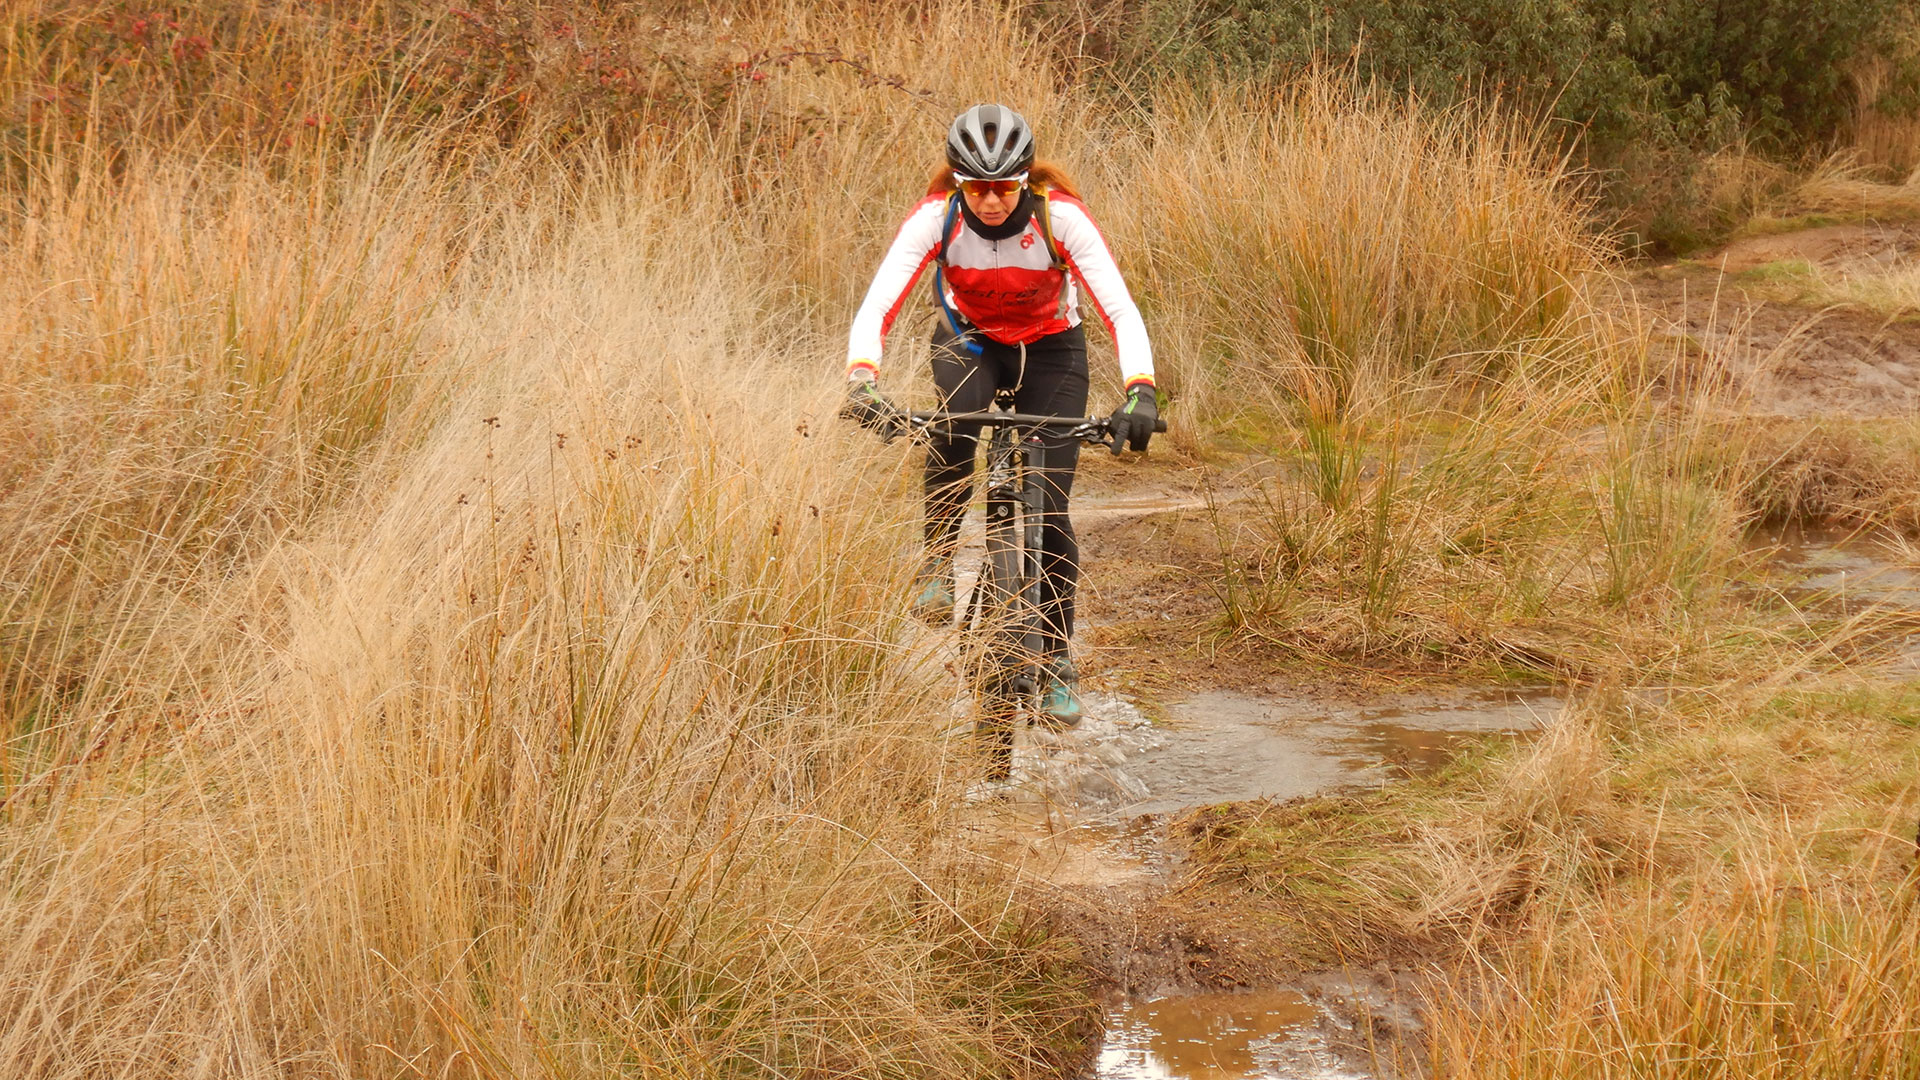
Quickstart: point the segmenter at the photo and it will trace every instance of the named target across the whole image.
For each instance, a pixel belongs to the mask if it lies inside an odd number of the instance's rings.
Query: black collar
[[[1033,214],[1035,197],[1031,188],[1023,189],[1021,200],[1005,220],[997,226],[988,226],[975,216],[967,204],[964,195],[956,194],[960,202],[961,212],[968,228],[984,238],[995,241],[1009,239],[1018,235],[1025,229]]]

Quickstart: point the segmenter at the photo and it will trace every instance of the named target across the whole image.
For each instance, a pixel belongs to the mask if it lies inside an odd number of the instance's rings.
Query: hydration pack
[[[934,301],[949,329],[972,356],[983,355],[983,346],[968,334],[972,327],[947,303],[943,272],[948,264],[947,251],[956,221],[960,217],[962,196],[957,190],[949,194],[942,222],[939,241],[934,252],[936,268],[932,283]],[[1060,252],[1051,230],[1049,191],[1035,188],[1032,192],[1038,204],[1033,211],[1052,269],[1063,274],[1062,294],[1064,304],[1068,266]]]

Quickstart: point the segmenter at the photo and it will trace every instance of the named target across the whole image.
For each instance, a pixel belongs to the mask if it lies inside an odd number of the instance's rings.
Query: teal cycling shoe
[[[1043,662],[1041,668],[1041,697],[1039,707],[1039,719],[1049,727],[1060,730],[1077,727],[1084,717],[1084,707],[1077,690],[1077,673],[1066,657],[1052,657]]]
[[[937,627],[949,626],[952,622],[956,604],[950,563],[944,567],[927,567],[916,577],[914,594],[909,610],[918,620]]]

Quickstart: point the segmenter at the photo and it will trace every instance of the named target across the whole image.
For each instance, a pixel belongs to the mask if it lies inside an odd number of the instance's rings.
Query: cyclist
[[[872,427],[891,423],[897,412],[877,388],[884,337],[927,264],[937,263],[934,300],[943,316],[933,335],[932,367],[943,410],[985,412],[998,390],[1010,390],[1019,413],[1083,417],[1090,383],[1078,293],[1085,288],[1116,344],[1126,400],[1112,415],[1113,449],[1145,450],[1156,421],[1154,370],[1145,326],[1101,233],[1061,168],[1036,160],[1034,137],[1025,119],[1005,106],[985,104],[966,109],[949,126],[945,162],[935,171],[926,196],[911,210],[880,265],[850,329],[847,369],[849,399],[845,414]],[[1045,652],[1041,666],[1041,713],[1061,727],[1079,723],[1083,710],[1067,645],[1073,631],[1079,548],[1067,513],[1079,442],[1057,437],[1047,443],[1039,594]],[[957,424],[932,434],[925,474],[924,562],[915,585],[914,614],[937,624],[950,623],[954,607],[954,558],[959,525],[969,499],[980,425]]]

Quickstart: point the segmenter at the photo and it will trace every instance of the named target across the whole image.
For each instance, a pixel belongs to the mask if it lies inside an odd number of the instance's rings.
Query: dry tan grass
[[[1440,1075],[1503,1076],[1909,1076],[1920,1027],[1913,1009],[1912,835],[1916,743],[1911,689],[1841,681],[1820,686],[1735,691],[1721,698],[1646,710],[1589,775],[1607,777],[1607,804],[1632,816],[1636,837],[1616,851],[1611,873],[1556,893],[1520,940],[1476,953],[1455,993],[1440,996],[1434,1052]]]
[[[1010,886],[958,859],[941,824],[971,766],[936,740],[952,689],[904,652],[893,570],[904,509],[867,493],[861,456],[830,423],[831,389],[786,356],[740,282],[744,237],[691,239],[668,222],[716,212],[710,193],[658,198],[687,164],[667,159],[582,182],[523,163],[511,176],[564,195],[475,228],[461,205],[499,196],[482,184],[448,193],[418,176],[351,174],[283,218],[272,190],[210,172],[136,179],[110,222],[79,227],[39,256],[67,260],[68,296],[16,295],[15,325],[42,331],[6,391],[24,415],[62,426],[9,445],[10,578],[9,658],[7,1004],[0,1059],[30,1074],[412,1071],[505,1076],[623,1069],[653,1076],[728,1067],[864,1075],[962,1073],[1039,1056],[1078,1015],[1069,998],[1047,999],[1051,950],[1027,913],[1001,915]]]
[[[1879,182],[1864,176],[1856,158],[1851,155],[1843,155],[1827,162],[1798,185],[1792,197],[1793,202],[1802,212],[1835,214],[1853,217],[1873,217],[1880,216],[1909,217],[1920,215],[1920,170],[1901,182]]]
[[[1335,423],[1411,375],[1498,369],[1516,344],[1563,335],[1578,316],[1575,282],[1600,266],[1600,248],[1567,201],[1564,172],[1522,128],[1497,116],[1428,110],[1415,103],[1378,101],[1328,75],[1277,90],[1163,88],[1145,126],[1114,130],[1102,140],[1108,178],[1152,178],[1111,191],[1124,252],[1133,252],[1129,275],[1154,302],[1176,392],[1192,396],[1194,414],[1218,424],[1251,404],[1263,410],[1304,408],[1320,423]]]
[[[1920,173],[1920,115],[1903,115],[1877,106],[1896,85],[1901,62],[1911,63],[1913,56],[1920,55],[1920,24],[1909,17],[1905,35],[1904,58],[1881,56],[1857,65],[1851,75],[1859,104],[1849,136],[1852,148],[1864,162],[1897,176]]]
[[[1062,86],[1015,12],[988,4],[716,10],[674,24],[697,64],[763,64],[685,76],[715,98],[599,136],[532,96],[517,120],[379,109],[386,71],[319,19],[280,24],[265,5],[208,2],[188,12],[264,28],[254,50],[233,49],[197,112],[128,74],[9,149],[0,251],[1,408],[0,451],[0,868],[0,1071],[23,1076],[1033,1075],[1057,1065],[1088,1017],[1069,951],[1001,871],[953,842],[955,796],[977,764],[943,738],[955,691],[894,612],[913,541],[909,464],[832,421],[839,334],[899,210],[917,193],[954,104],[999,97],[1027,111],[1087,189],[1153,322],[1181,439],[1228,431],[1299,457],[1299,503],[1277,502],[1273,569],[1290,557],[1298,588],[1268,598],[1270,619],[1307,591],[1334,646],[1472,641],[1478,656],[1520,656],[1535,640],[1470,634],[1562,602],[1595,616],[1582,655],[1637,659],[1719,632],[1709,601],[1732,561],[1743,460],[1693,413],[1665,411],[1675,373],[1595,328],[1575,283],[1600,257],[1531,138],[1497,118],[1376,102],[1325,79],[1273,94],[1166,88],[1150,109],[1120,109]],[[1492,925],[1611,858],[1645,821],[1606,778],[1620,757],[1599,707],[1457,804],[1474,826],[1385,834],[1402,867],[1348,859],[1380,897],[1361,929],[1421,941]],[[41,3],[8,11],[5,86],[84,69],[80,38],[20,30],[69,9]],[[903,325],[888,384],[912,395],[919,325]],[[484,67],[440,101],[475,108],[501,71]]]
[[[715,1071],[867,1076],[1023,1074],[1054,1061],[1088,1008],[1041,911],[1014,904],[1013,882],[954,847],[951,816],[975,763],[942,739],[955,688],[916,654],[895,602],[913,507],[893,483],[902,461],[835,424],[832,345],[809,334],[789,245],[819,209],[773,205],[742,215],[733,183],[796,167],[725,128],[631,157],[580,147],[560,161],[539,145],[400,139],[257,161],[157,147],[124,170],[76,145],[50,147],[13,191],[25,211],[6,220],[6,413],[19,418],[0,441],[5,715],[2,1070],[12,1075],[710,1075]],[[839,93],[891,101],[845,75]]]

